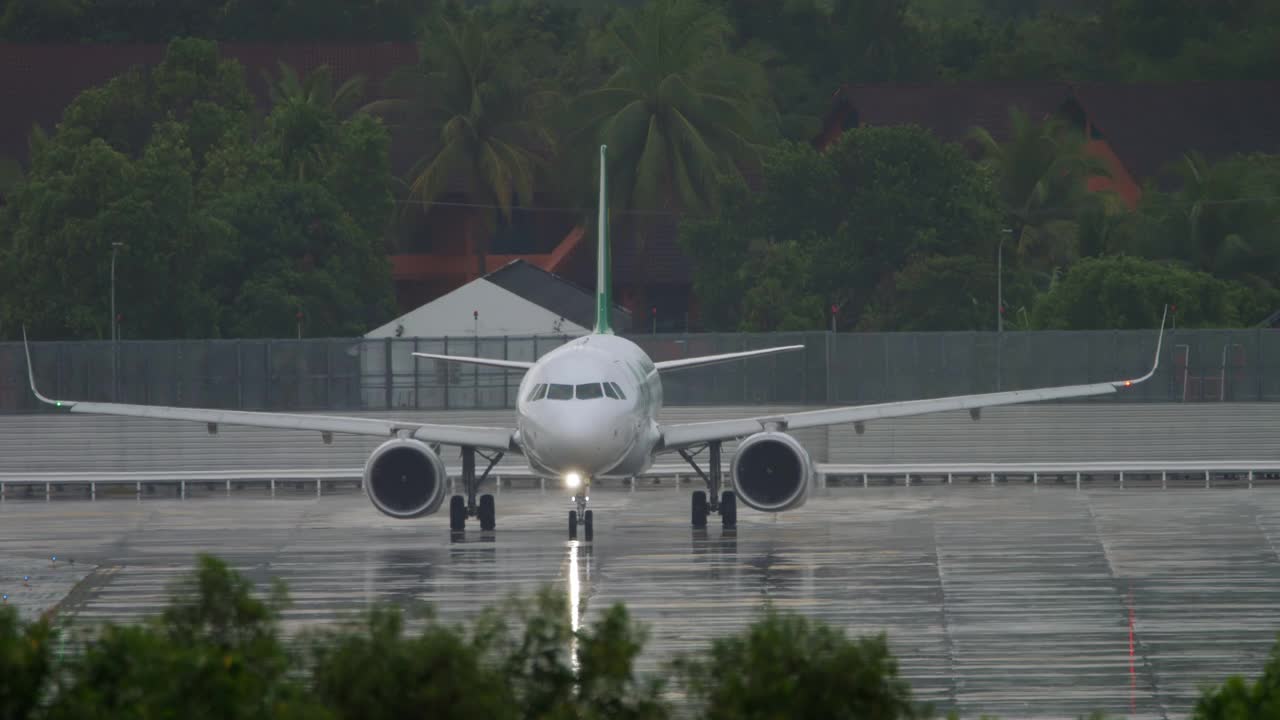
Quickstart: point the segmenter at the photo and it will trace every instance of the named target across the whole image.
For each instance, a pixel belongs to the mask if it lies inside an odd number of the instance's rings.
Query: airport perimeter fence
[[[32,343],[33,363],[41,392],[54,398],[255,410],[307,411],[483,409],[513,407],[520,381],[519,372],[412,358],[412,351],[532,361],[572,338],[539,336],[364,339],[121,341],[113,348],[111,341]],[[663,378],[666,405],[806,404],[811,405],[859,404],[1139,377],[1150,368],[1157,335],[1152,331],[868,333],[666,334],[628,336],[657,360],[795,344],[805,345],[802,351],[668,373]],[[1280,330],[1179,330],[1166,332],[1158,373],[1148,382],[1118,394],[1089,399],[1096,402],[1231,402],[1280,400]],[[29,391],[21,343],[0,343],[0,414],[44,410]]]

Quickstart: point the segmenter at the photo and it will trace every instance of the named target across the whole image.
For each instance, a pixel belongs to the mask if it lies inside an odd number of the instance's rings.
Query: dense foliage
[[[958,146],[942,143],[925,130],[913,127],[852,129],[823,154],[806,144],[785,144],[767,154],[763,191],[753,192],[731,181],[725,191],[733,196],[732,204],[719,216],[688,221],[681,238],[700,267],[715,267],[717,272],[698,273],[694,288],[708,308],[710,323],[750,330],[796,330],[822,323],[829,305],[839,306],[841,315],[870,327],[896,324],[888,316],[897,311],[895,298],[903,289],[899,274],[928,259],[981,251],[987,260],[967,269],[980,284],[984,275],[994,283],[994,250],[1000,234],[1000,201],[990,173],[964,155]],[[928,295],[939,302],[939,326],[919,329],[941,329],[972,310],[941,295]],[[973,299],[994,309],[994,295]]]
[[[278,623],[288,604],[287,590],[277,583],[268,598],[254,597],[250,581],[216,558],[203,555],[160,615],[140,625],[92,628],[83,651],[66,660],[55,660],[50,641],[54,631],[47,619],[21,625],[11,607],[0,607],[0,718],[323,718],[372,720],[421,716],[505,720],[664,720],[675,716],[663,677],[672,676],[691,689],[700,718],[776,718],[788,694],[757,702],[793,672],[809,704],[784,713],[797,718],[877,717],[885,719],[931,717],[931,710],[914,702],[909,686],[899,678],[884,639],[852,640],[833,628],[771,611],[746,631],[667,664],[661,677],[642,677],[634,667],[645,643],[645,632],[620,603],[603,611],[595,621],[573,629],[565,597],[548,589],[529,599],[513,597],[482,612],[468,625],[449,625],[430,616],[409,616],[399,607],[378,605],[340,625],[307,633],[287,644]],[[727,663],[736,669],[732,676],[711,671]],[[739,693],[743,682],[755,688],[753,696]]]
[[[685,213],[681,241],[693,258],[699,321],[705,329],[864,329],[994,329],[998,256],[1003,311],[1008,327],[1108,327],[1119,316],[1094,293],[1070,323],[1053,309],[1067,290],[1097,281],[1087,277],[1057,289],[1087,259],[1106,260],[1146,288],[1206,275],[1228,285],[1196,285],[1207,293],[1233,287],[1233,299],[1200,304],[1204,315],[1183,323],[1247,327],[1271,312],[1280,275],[1280,160],[1255,154],[1208,162],[1191,151],[1175,167],[1179,186],[1145,188],[1136,211],[1085,183],[1107,172],[1071,122],[1012,114],[1012,134],[998,141],[978,127],[963,150],[914,129],[855,130],[821,157],[807,149],[841,83],[979,81],[1177,81],[1280,77],[1280,4],[1263,0],[784,0],[526,0],[176,1],[0,0],[0,39],[21,42],[166,42],[184,35],[220,41],[416,42],[421,59],[382,84],[355,78],[334,89],[324,70],[305,78],[281,67],[265,115],[254,109],[242,71],[205,43],[184,39],[160,66],[132,71],[75,99],[55,131],[35,134],[26,164],[0,157],[0,336],[15,336],[22,321],[43,337],[108,337],[111,325],[103,309],[112,241],[129,243],[120,289],[126,337],[293,335],[300,312],[305,335],[358,333],[386,320],[393,308],[383,242],[416,238],[446,194],[473,207],[462,227],[483,270],[490,240],[510,225],[515,207],[591,207],[597,145],[610,145],[610,184],[620,237],[642,243],[654,211]],[[400,184],[389,178],[386,126],[417,161]]]
[[[289,604],[287,588],[277,581],[266,598],[255,595],[252,582],[217,558],[201,555],[192,573],[180,578],[166,607],[156,616],[137,625],[78,626],[74,633],[84,646],[67,657],[53,648],[67,631],[46,618],[23,624],[12,606],[0,606],[0,719],[15,720],[78,718],[319,718],[374,720],[426,716],[448,720],[667,720],[676,716],[716,720],[819,719],[923,719],[937,717],[932,707],[915,700],[909,684],[901,678],[885,634],[855,639],[823,622],[767,608],[755,622],[734,633],[712,638],[707,646],[663,661],[658,673],[641,674],[635,667],[645,643],[645,629],[618,603],[575,630],[564,595],[548,588],[531,598],[511,597],[460,625],[391,605],[376,605],[342,623],[286,639],[279,623]],[[1264,720],[1280,716],[1280,648],[1279,644],[1256,683],[1237,676],[1204,690],[1191,715],[1198,720]],[[671,691],[684,696],[678,712]]]
[[[163,62],[152,69],[138,68],[77,97],[52,135],[33,135],[31,167],[0,213],[0,323],[10,335],[24,322],[35,336],[111,337],[110,319],[102,303],[110,292],[112,243],[120,242],[116,280],[123,337],[283,337],[296,333],[300,312],[309,335],[351,335],[383,320],[394,306],[382,234],[394,203],[389,187],[388,134],[370,115],[343,120],[319,94],[282,93],[266,118],[256,118],[240,65],[220,58],[214,44],[199,39],[173,42]]]

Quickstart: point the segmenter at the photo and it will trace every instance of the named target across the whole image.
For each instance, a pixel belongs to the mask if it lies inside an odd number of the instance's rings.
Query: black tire
[[[737,514],[736,495],[731,491],[724,491],[721,496],[720,507],[720,513],[724,529],[732,529],[736,528],[737,520]]]
[[[577,537],[578,519],[576,510],[570,510],[568,521],[569,539],[574,541]]]
[[[584,539],[587,541],[593,541],[593,511],[587,510],[584,514]]]
[[[450,500],[450,530],[458,532],[465,530],[466,511],[464,499],[459,495],[453,495]]]
[[[709,509],[706,492],[700,490],[693,492],[691,500],[691,520],[693,527],[701,528],[706,526]]]
[[[493,531],[496,525],[496,510],[494,497],[488,493],[480,497],[479,506],[479,518],[482,531]]]

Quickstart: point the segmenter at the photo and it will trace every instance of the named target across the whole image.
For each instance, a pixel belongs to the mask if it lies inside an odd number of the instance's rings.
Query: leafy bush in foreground
[[[646,634],[620,603],[606,610],[594,623],[573,632],[565,597],[548,589],[530,599],[510,598],[466,625],[448,625],[428,615],[417,630],[398,607],[377,606],[346,623],[303,636],[296,651],[285,644],[278,623],[288,595],[278,583],[266,600],[254,597],[251,582],[215,558],[204,556],[158,617],[138,625],[100,627],[77,658],[55,662],[51,652],[52,631],[47,619],[21,624],[12,607],[0,607],[0,720],[61,720],[65,718],[260,718],[338,720],[427,717],[443,720],[666,720],[677,715],[660,678],[638,678],[634,668]],[[665,675],[684,691],[692,717],[713,720],[793,718],[908,720],[933,717],[932,707],[916,704],[883,635],[856,639],[818,621],[770,609],[739,633],[716,639],[702,651],[668,661]],[[1204,692],[1191,716],[1197,720],[1256,720],[1280,718],[1280,644],[1257,682],[1235,677]]]

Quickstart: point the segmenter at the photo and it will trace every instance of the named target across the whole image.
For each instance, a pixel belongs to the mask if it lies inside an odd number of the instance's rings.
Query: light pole
[[[115,278],[116,258],[118,250],[126,246],[123,242],[112,242],[112,248],[110,278],[110,301],[111,309],[110,322],[112,347],[111,345],[112,361],[112,401],[116,400],[118,392],[118,337],[115,295]]]
[[[1012,235],[1012,228],[1003,229],[998,248],[997,289],[997,328],[999,333],[1003,333],[1003,307],[1002,284],[1002,256],[1003,244],[1006,235]]]

